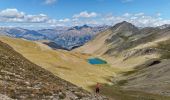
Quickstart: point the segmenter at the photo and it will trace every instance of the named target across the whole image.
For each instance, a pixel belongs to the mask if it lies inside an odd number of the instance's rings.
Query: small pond
[[[88,64],[89,63],[94,65],[95,64],[107,64],[107,62],[101,59],[97,58],[89,58],[88,60]]]

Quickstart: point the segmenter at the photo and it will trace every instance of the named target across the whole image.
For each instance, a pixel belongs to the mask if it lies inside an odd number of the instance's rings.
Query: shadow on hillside
[[[122,86],[116,85],[111,85],[105,84],[101,84],[101,89],[100,94],[108,97],[112,99],[113,97],[114,99],[115,100],[170,100],[170,97],[158,95],[156,94],[147,93],[139,91],[128,90],[124,90],[124,89],[120,87]],[[95,85],[91,86],[88,87],[92,90],[93,90],[94,93],[95,91]]]

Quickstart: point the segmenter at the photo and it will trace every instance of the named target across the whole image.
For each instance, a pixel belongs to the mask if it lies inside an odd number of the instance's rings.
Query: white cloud
[[[45,2],[44,3],[48,5],[53,4],[57,2],[57,0],[45,0]]]
[[[63,22],[69,22],[71,20],[68,18],[64,18],[66,19],[61,19],[58,21]]]
[[[142,12],[134,14],[134,16],[143,16],[144,14],[145,13]]]
[[[125,17],[130,17],[132,15],[130,13],[126,13],[122,15]]]
[[[44,14],[40,14],[38,15],[29,15],[25,16],[25,21],[30,22],[34,22],[32,23],[36,22],[34,23],[47,22],[49,20],[48,16]]]
[[[55,19],[50,19],[47,21],[47,23],[52,24],[58,23],[57,22],[57,20]]]
[[[165,24],[170,24],[170,20],[166,20],[162,18],[159,16],[157,16],[157,14],[154,16],[150,16],[143,13],[129,14],[126,13],[121,16],[115,16],[113,15],[107,16],[103,18],[102,19],[104,23],[105,21],[105,24],[111,24],[109,25],[114,24],[115,24],[119,22],[126,21],[127,21],[136,25],[137,26],[143,27],[152,26],[159,26]]]
[[[51,18],[47,15],[43,14],[39,14],[33,15],[25,13],[26,12],[19,11],[16,9],[7,9],[3,10],[0,10],[0,24],[4,23],[8,23],[8,25],[12,25],[12,23],[17,23],[22,27],[23,23],[24,25],[35,26],[37,25],[42,26],[55,26],[60,25],[64,26],[81,25],[85,24],[98,25],[104,24],[109,25],[113,25],[119,22],[126,21],[127,21],[141,27],[152,26],[159,26],[165,24],[170,24],[170,20],[166,19],[164,19],[161,17],[161,13],[157,13],[154,15],[146,15],[146,14],[142,12],[136,13],[125,13],[121,15],[117,16],[110,13],[100,15],[94,12],[89,12],[85,11],[78,13],[80,14],[75,14],[71,17],[70,18],[56,19]]]
[[[6,9],[1,11],[0,12],[0,17],[14,18],[19,18],[24,17],[25,13],[24,15],[24,12],[20,12],[16,9]]]
[[[157,16],[161,16],[162,14],[161,13],[157,13]]]
[[[16,9],[7,9],[0,11],[0,22],[21,22],[32,23],[36,23],[45,22],[49,20],[48,16],[44,14],[34,15],[30,15],[26,14],[23,12],[21,12]]]
[[[81,12],[78,14],[73,15],[73,18],[87,18],[96,17],[98,14],[94,12],[90,12],[85,11]]]

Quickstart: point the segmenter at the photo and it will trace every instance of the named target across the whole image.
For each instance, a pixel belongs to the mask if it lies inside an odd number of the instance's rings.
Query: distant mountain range
[[[36,40],[47,39],[47,37],[42,34],[39,33],[39,32],[32,30],[25,29],[21,28],[13,28],[5,27],[1,27],[0,30],[0,35],[5,35],[18,38],[22,38],[30,40]]]
[[[82,45],[93,38],[96,34],[108,28],[110,26],[100,26],[92,27],[87,25],[83,25],[83,26],[65,27],[58,29],[54,29],[48,30],[50,29],[39,30],[38,32],[48,37],[50,41],[51,40],[53,41],[57,44],[61,46],[70,50],[73,48],[78,47]]]
[[[0,35],[4,35],[18,38],[22,38],[30,40],[48,40],[54,43],[62,48],[67,48],[65,49],[71,50],[73,48],[78,47],[82,45],[93,38],[97,33],[102,31],[108,28],[110,26],[97,26],[93,27],[86,25],[82,25],[84,26],[65,27],[57,27],[53,29],[47,29],[37,30],[39,31],[25,29],[21,28],[17,28],[1,27],[0,30]]]

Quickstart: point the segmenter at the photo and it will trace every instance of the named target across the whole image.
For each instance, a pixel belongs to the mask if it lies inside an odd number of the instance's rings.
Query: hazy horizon
[[[168,12],[170,4],[168,0],[161,1],[163,0],[148,0],[150,1],[144,0],[83,0],[47,0],[31,0],[27,2],[23,0],[0,0],[0,26],[15,27],[32,28],[36,29],[41,28],[52,28],[58,26],[77,26],[83,25],[85,24],[94,26],[97,25],[113,25],[119,22],[123,21],[127,21],[139,27],[154,26],[159,26],[165,24],[170,24],[170,15]]]

